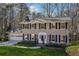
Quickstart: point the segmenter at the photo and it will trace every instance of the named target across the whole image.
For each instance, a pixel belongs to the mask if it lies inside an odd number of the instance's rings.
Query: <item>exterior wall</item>
[[[51,29],[53,30],[46,29],[48,30],[40,29],[41,30],[37,29],[36,30],[34,29],[28,30],[24,29],[20,30],[23,31],[21,32],[26,34],[27,33],[35,34],[39,34],[40,32],[44,32],[48,34],[54,34],[52,35],[59,34],[64,35],[68,35],[69,31],[65,29],[59,29],[61,30],[57,29]]]

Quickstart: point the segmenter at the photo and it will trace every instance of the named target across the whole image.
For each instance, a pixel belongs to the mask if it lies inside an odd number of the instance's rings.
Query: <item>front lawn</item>
[[[49,50],[45,48],[41,49],[30,49],[20,48],[8,46],[0,46],[0,55],[3,56],[65,56],[66,55],[64,51],[53,50]]]

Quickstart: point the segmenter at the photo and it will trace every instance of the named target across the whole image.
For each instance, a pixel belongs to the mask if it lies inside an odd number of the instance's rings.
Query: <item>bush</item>
[[[79,42],[77,41],[73,41],[68,45],[71,46],[79,45]]]
[[[6,38],[0,38],[0,41],[8,41],[10,39]]]
[[[79,57],[79,41],[73,41],[68,45],[70,46],[66,47],[66,53],[69,55],[74,56],[78,55]]]
[[[66,44],[61,44],[52,43],[45,45],[48,47],[54,47],[61,48],[65,48],[66,46]]]
[[[77,44],[76,46],[72,46],[66,47],[66,52],[68,55],[75,56],[79,56],[79,46]]]
[[[36,42],[34,41],[21,41],[23,42],[19,42],[19,43],[15,45],[24,46],[29,46],[27,47],[32,46],[36,46]]]

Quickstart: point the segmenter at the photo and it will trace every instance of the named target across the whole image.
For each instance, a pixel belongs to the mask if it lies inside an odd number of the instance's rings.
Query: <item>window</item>
[[[51,25],[52,28],[55,28],[55,24],[53,22]]]
[[[46,29],[46,23],[42,23],[44,24],[39,24],[39,27],[42,29]]]
[[[60,26],[60,28],[65,29],[65,23],[61,23]]]
[[[67,35],[64,35],[63,37],[63,41],[67,43]]]
[[[51,41],[51,35],[49,35],[49,41]]]
[[[36,28],[36,23],[35,25],[35,30]]]
[[[32,24],[32,26],[31,24],[32,28],[36,29],[36,24]]]
[[[27,34],[27,38],[29,41],[29,34]]]
[[[55,28],[55,24],[53,23],[49,23],[49,29],[54,28]]]
[[[31,34],[31,39],[34,40],[35,38],[35,34]]]
[[[67,44],[67,35],[63,35],[61,40],[62,42],[66,42]]]
[[[55,35],[51,35],[51,41],[56,41],[56,36]]]
[[[29,24],[25,24],[27,25],[24,25],[24,28],[29,29]]]

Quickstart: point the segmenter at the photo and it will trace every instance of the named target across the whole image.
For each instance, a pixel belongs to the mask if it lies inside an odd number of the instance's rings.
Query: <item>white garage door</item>
[[[10,33],[9,38],[11,40],[23,40],[23,39],[22,35],[11,35]]]

